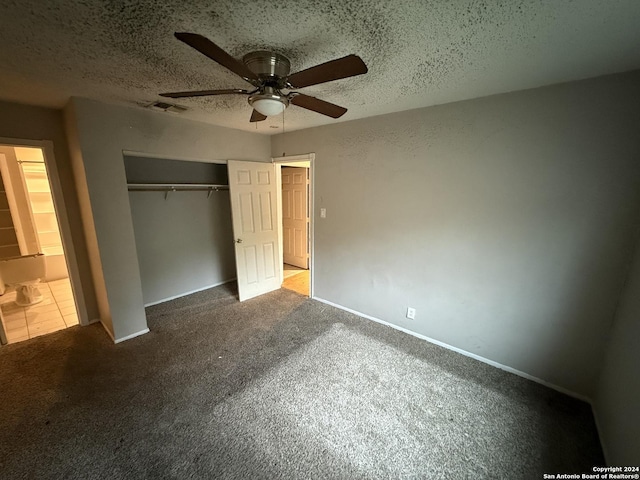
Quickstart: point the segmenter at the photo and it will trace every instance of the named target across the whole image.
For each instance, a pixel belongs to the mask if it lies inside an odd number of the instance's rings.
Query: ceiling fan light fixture
[[[278,95],[274,89],[270,87],[265,87],[264,92],[251,95],[248,99],[249,104],[258,112],[266,116],[272,116],[282,113],[289,103],[287,97],[280,95]]]
[[[265,98],[263,99],[257,99],[252,102],[250,102],[254,109],[260,113],[264,115],[269,116],[277,115],[283,112],[286,107],[285,103],[277,99]]]

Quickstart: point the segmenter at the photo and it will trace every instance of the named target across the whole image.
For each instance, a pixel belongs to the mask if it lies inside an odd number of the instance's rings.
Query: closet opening
[[[147,307],[231,282],[236,279],[236,270],[226,161],[220,162],[161,158],[142,153],[124,152],[124,160],[144,304]]]

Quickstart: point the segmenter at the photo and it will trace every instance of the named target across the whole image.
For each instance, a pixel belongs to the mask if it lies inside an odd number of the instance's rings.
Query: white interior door
[[[270,163],[250,162],[229,160],[228,167],[233,229],[235,239],[235,250],[239,299],[242,301],[280,288],[282,282],[281,275],[277,220],[277,191],[274,165]]]
[[[308,270],[308,251],[309,219],[308,196],[308,169],[299,167],[282,167],[281,173],[282,181],[282,206],[283,228],[283,258],[284,263]]]

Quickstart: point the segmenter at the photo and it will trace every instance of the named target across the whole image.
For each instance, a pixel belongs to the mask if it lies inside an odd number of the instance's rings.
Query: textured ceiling
[[[293,72],[355,52],[370,68],[366,75],[302,89],[304,93],[347,107],[349,111],[337,122],[347,120],[640,68],[640,0],[629,0],[283,0],[268,2],[253,0],[220,1],[174,0],[2,0],[0,7],[0,99],[52,107],[62,107],[70,96],[81,96],[119,104],[144,105],[159,99],[158,92],[189,90],[250,87],[243,80],[174,38],[174,31],[201,33],[237,58],[252,50],[271,49],[290,58]],[[257,124],[247,122],[252,111],[243,95],[176,100],[190,110],[181,116],[245,130],[273,134],[282,131],[282,115]],[[286,131],[336,122],[327,117],[292,106],[284,114]]]

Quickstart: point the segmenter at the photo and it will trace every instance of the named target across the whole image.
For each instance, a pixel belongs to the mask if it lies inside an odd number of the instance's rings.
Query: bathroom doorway
[[[75,299],[71,284],[58,216],[52,192],[50,177],[43,148],[34,146],[0,145],[0,172],[2,180],[0,187],[0,311],[2,340],[8,343],[15,343],[70,327],[79,323]],[[40,265],[31,272],[31,263],[15,263],[28,256],[39,259]],[[27,283],[33,294],[28,295],[28,301],[20,300],[17,290],[24,288]],[[13,274],[2,276],[3,264],[8,271],[10,265]]]

